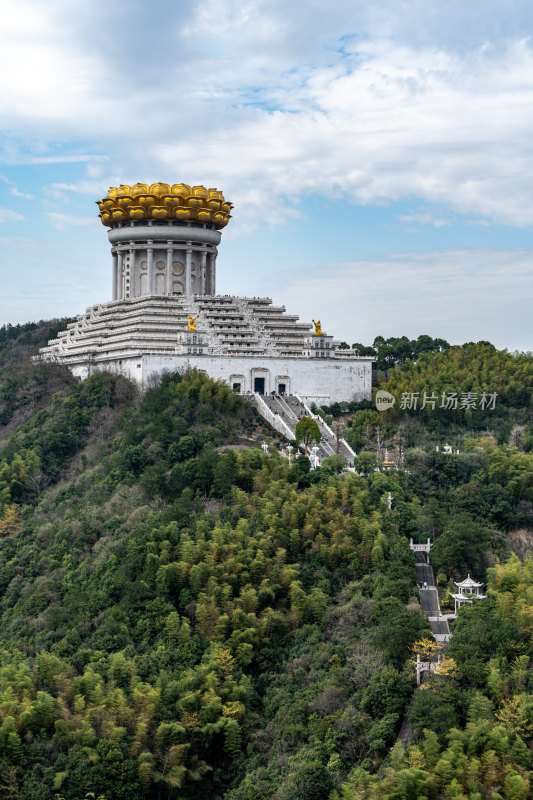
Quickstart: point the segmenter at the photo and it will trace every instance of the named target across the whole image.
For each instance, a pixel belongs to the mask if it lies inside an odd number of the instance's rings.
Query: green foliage
[[[408,361],[390,373],[387,382],[379,387],[395,395],[399,399],[404,392],[419,394],[416,414],[427,420],[437,416],[441,420],[451,421],[467,420],[470,427],[483,430],[489,420],[500,413],[507,413],[510,408],[530,408],[533,404],[533,359],[530,354],[523,353],[511,354],[504,350],[498,350],[488,343],[480,342],[451,347],[441,352],[422,354],[416,362]],[[457,409],[440,408],[442,393],[456,392],[460,402],[463,392],[477,392],[476,408],[471,410],[461,409],[459,401]],[[481,392],[498,394],[495,410],[480,408]],[[424,392],[438,397],[435,410],[428,404],[425,409],[421,408]],[[395,417],[402,414],[398,401],[392,410],[385,412],[386,418]]]
[[[242,452],[215,449],[238,438],[237,426],[247,426],[242,398],[199,373],[165,377],[159,387],[139,399],[120,378],[99,374],[54,397],[49,405],[15,431],[4,446],[0,475],[5,506],[24,510],[22,531],[0,542],[4,649],[0,654],[0,731],[6,763],[6,786],[15,781],[21,798],[77,800],[89,791],[113,800],[158,796],[183,797],[243,790],[261,780],[269,791],[291,796],[322,797],[346,771],[352,752],[377,755],[396,730],[413,684],[387,665],[373,641],[390,622],[371,615],[374,593],[382,603],[415,585],[411,556],[403,563],[403,539],[395,527],[383,532],[381,497],[364,478],[323,470],[310,482],[309,459],[300,458],[292,465],[255,447]],[[258,720],[279,727],[280,735],[258,753],[253,745]],[[378,736],[383,709],[375,697],[382,670],[381,686],[389,727]],[[270,772],[270,765],[287,745],[291,754],[284,770]],[[393,658],[385,646],[386,655],[400,669],[409,653],[405,648]],[[373,700],[362,696],[374,678]],[[204,513],[204,503],[214,503],[214,513]]]
[[[110,800],[217,797],[238,800],[260,797],[344,800],[355,798],[456,800],[527,800],[530,782],[533,712],[530,697],[533,630],[532,561],[513,558],[486,569],[506,548],[499,528],[527,518],[532,500],[530,453],[486,437],[472,439],[458,457],[420,452],[410,454],[409,472],[376,473],[375,430],[381,424],[380,436],[391,430],[380,414],[354,403],[353,440],[360,444],[359,475],[341,473],[338,459],[312,472],[305,456],[288,462],[255,446],[239,452],[231,447],[258,424],[239,396],[198,372],[166,376],[159,387],[140,397],[124,379],[102,374],[62,387],[18,427],[4,436],[0,459],[0,599],[3,638],[0,654],[0,797],[28,800],[77,800],[90,794]],[[458,572],[488,573],[489,598],[460,612],[450,650],[457,668],[414,694],[411,646],[429,631],[417,604],[416,574],[407,538],[425,539],[430,534],[435,544],[431,552],[444,584]],[[418,738],[406,748],[394,741],[406,712]],[[523,370],[523,361],[508,355],[489,364]],[[432,359],[417,353],[420,369]]]
[[[454,631],[449,653],[456,660],[456,675],[434,679],[414,696],[408,715],[419,736],[418,745],[405,751],[395,746],[382,778],[366,770],[355,767],[339,794],[343,798],[375,798],[379,784],[379,796],[386,799],[415,797],[454,798],[514,798],[524,800],[530,796],[533,735],[533,699],[525,690],[532,678],[533,639],[531,635],[533,559],[530,554],[522,564],[516,556],[489,570],[489,597],[461,610]],[[373,702],[373,694],[367,689],[367,702]],[[380,727],[373,736],[379,742]]]
[[[407,336],[385,338],[381,336],[375,337],[372,347],[357,343],[352,344],[352,349],[360,356],[370,356],[375,357],[377,370],[389,370],[399,363],[404,363],[411,360],[416,362],[422,354],[444,352],[451,347],[445,340],[439,338],[435,339],[427,335],[421,335],[415,340],[410,340]]]
[[[63,319],[14,326],[10,324],[0,327],[0,426],[11,424],[16,414],[19,424],[37,410],[47,404],[52,393],[72,385],[75,381],[67,368],[56,365],[32,362],[30,357],[37,354],[39,347],[45,346],[49,340],[55,338],[60,330],[64,329],[70,320]]]
[[[321,433],[317,422],[309,417],[304,416],[296,425],[295,430],[296,441],[304,443],[307,454],[307,449],[311,442],[314,441],[320,444],[321,438]]]

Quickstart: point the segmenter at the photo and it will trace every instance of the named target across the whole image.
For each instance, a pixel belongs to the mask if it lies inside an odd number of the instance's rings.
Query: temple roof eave
[[[480,588],[485,584],[474,581],[470,576],[468,573],[468,577],[464,580],[460,582],[453,582],[459,589],[466,588]]]

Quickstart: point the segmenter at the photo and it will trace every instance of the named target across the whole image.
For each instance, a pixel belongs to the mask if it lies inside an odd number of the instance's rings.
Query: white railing
[[[426,544],[417,544],[413,543],[413,539],[410,537],[409,543],[410,549],[414,552],[421,552],[430,553],[431,545],[431,541],[428,537]]]
[[[294,440],[294,433],[281,417],[273,413],[264,400],[259,394],[253,392],[252,396],[254,400],[256,408],[262,417],[273,427],[279,432],[290,440]]]
[[[303,406],[306,412],[312,419],[319,420],[318,424],[323,426],[335,442],[337,438],[337,436],[321,416],[317,414],[314,414],[300,396],[294,395],[299,401]],[[343,437],[339,437],[339,440],[343,445],[351,456],[353,458],[357,457],[355,451],[354,451]]]

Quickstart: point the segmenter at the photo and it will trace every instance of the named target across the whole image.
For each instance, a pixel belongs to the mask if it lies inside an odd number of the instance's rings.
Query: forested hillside
[[[39,398],[25,395],[36,379],[18,381],[0,428],[0,799],[80,800],[90,793],[111,800],[225,798],[229,800],[346,800],[353,798],[450,798],[527,800],[532,766],[533,562],[511,555],[512,532],[533,530],[533,458],[531,443],[531,358],[492,355],[490,370],[516,386],[492,431],[490,416],[483,426],[462,414],[438,424],[461,438],[461,452],[447,455],[428,447],[437,429],[423,416],[356,409],[343,417],[347,433],[361,437],[359,474],[339,473],[335,458],[313,472],[303,455],[290,464],[272,448],[267,456],[259,445],[275,438],[238,395],[198,373],[168,376],[143,398],[127,380],[102,373],[78,384],[52,366],[33,366],[43,374]],[[491,584],[487,599],[459,613],[445,670],[415,692],[412,647],[430,632],[419,602],[410,537],[424,541],[430,535],[444,604],[452,584],[468,571]],[[432,364],[431,381],[441,380],[437,359],[448,357],[452,349],[424,357],[389,377],[388,390],[411,392],[427,362]],[[404,464],[385,473],[368,466],[371,456],[382,470],[376,438],[404,454]],[[19,372],[5,354],[18,352],[17,334],[3,350],[2,388]],[[407,747],[395,742],[406,713],[414,729]],[[483,356],[476,350],[457,355],[458,374],[468,360]]]
[[[25,421],[39,408],[48,402],[53,392],[72,384],[73,380],[68,370],[63,367],[33,363],[31,359],[34,354],[60,331],[64,329],[70,320],[61,319],[21,325],[5,325],[0,328],[0,441],[18,425]]]

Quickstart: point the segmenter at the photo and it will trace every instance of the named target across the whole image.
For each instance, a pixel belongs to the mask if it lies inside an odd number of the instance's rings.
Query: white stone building
[[[229,222],[231,206],[218,190],[196,186],[159,184],[114,187],[99,204],[102,223],[108,226],[113,258],[112,301],[91,307],[40,351],[42,359],[67,364],[76,376],[84,378],[96,370],[118,371],[146,387],[154,375],[194,367],[228,383],[235,391],[300,395],[305,401],[326,404],[338,401],[371,399],[372,358],[354,356],[350,350],[339,350],[339,342],[322,332],[321,323],[301,323],[282,306],[274,306],[269,298],[246,298],[216,294],[216,256],[222,228]]]

